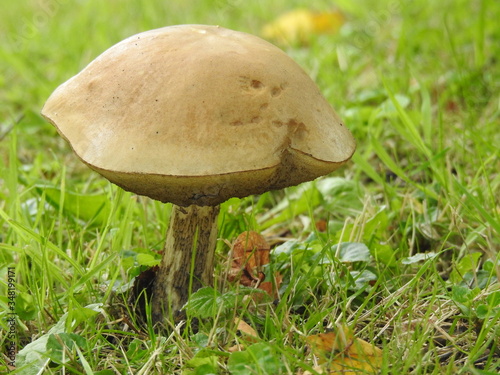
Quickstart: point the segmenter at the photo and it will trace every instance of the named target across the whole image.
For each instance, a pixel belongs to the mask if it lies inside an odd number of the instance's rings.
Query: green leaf
[[[217,368],[212,366],[211,364],[203,364],[199,366],[191,370],[191,369],[184,370],[182,374],[185,375],[216,375],[219,373]]]
[[[143,341],[138,339],[134,339],[129,345],[126,353],[126,357],[127,357],[129,361],[139,363],[137,362],[141,362],[148,353],[148,349],[142,349]]]
[[[460,309],[464,315],[470,317],[473,313],[473,308],[472,303],[474,299],[480,292],[479,288],[470,289],[469,287],[462,285],[454,285],[452,288],[452,292],[451,297],[452,299]],[[479,313],[483,313],[482,309]]]
[[[16,357],[16,365],[23,368],[23,374],[30,375],[38,374],[41,369],[45,367],[50,360],[47,356],[47,341],[52,334],[56,334],[64,332],[68,313],[65,313],[55,325],[49,330],[47,334],[43,335],[34,341],[33,341],[20,350]]]
[[[470,288],[466,287],[467,286],[454,285],[452,288],[452,294],[451,296],[452,300],[458,303],[465,304],[470,302]]]
[[[73,353],[75,349],[75,345],[88,351],[86,339],[81,336],[74,333],[68,333],[60,332],[62,333],[52,334],[48,337],[46,348],[52,361],[56,362],[61,364],[68,361],[70,357],[67,352]]]
[[[478,318],[483,319],[487,319],[491,315],[497,314],[500,310],[500,290],[496,290],[487,296],[486,299],[487,304],[480,304],[476,309],[476,314]]]
[[[386,207],[382,207],[377,214],[365,223],[363,230],[363,242],[367,245],[377,262],[381,262],[390,266],[394,266],[397,264],[393,247],[386,243],[389,223],[389,220]]]
[[[338,213],[344,212],[345,210],[350,211],[354,209],[362,209],[362,200],[361,202],[358,186],[355,181],[344,179],[346,178],[334,177],[322,178],[316,182],[316,187],[323,197],[323,201],[322,205],[328,210]]]
[[[144,266],[152,267],[160,264],[161,260],[162,259],[156,259],[153,255],[144,253],[141,253],[137,254],[136,259],[139,265]]]
[[[416,263],[430,259],[431,259],[437,256],[439,254],[432,252],[428,252],[430,253],[419,253],[413,256],[404,258],[401,261],[402,264],[407,264],[405,265]]]
[[[489,272],[483,270],[471,271],[466,272],[462,279],[456,278],[465,285],[477,287],[481,289],[485,289],[489,285],[493,283],[498,282],[497,276]]]
[[[455,267],[450,274],[450,280],[453,282],[460,282],[463,278],[467,272],[476,270],[479,261],[483,254],[480,252],[470,253],[465,255],[460,261],[456,263]]]
[[[273,375],[282,373],[284,369],[281,358],[275,351],[272,346],[266,343],[259,343],[250,346],[244,351],[232,353],[228,361],[228,370],[233,375],[245,375],[252,374]]]
[[[237,303],[238,297],[234,292],[228,292],[223,294],[211,287],[205,287],[200,289],[191,295],[187,304],[186,305],[186,309],[189,314],[195,315],[200,318],[215,317],[220,309],[224,310],[231,308]]]
[[[482,268],[486,271],[493,271],[495,266],[495,265],[491,259],[487,259],[483,264]]]
[[[390,245],[386,244],[376,243],[370,244],[373,256],[378,263],[379,261],[389,266],[393,266],[397,265],[394,249]]]
[[[360,272],[358,271],[350,271],[350,275],[354,281],[354,287],[351,286],[351,289],[358,290],[362,289],[363,288],[372,281],[378,280],[377,279],[377,275],[376,275],[372,272],[368,270],[364,270]]]
[[[106,222],[111,211],[111,203],[108,196],[104,194],[90,195],[86,194],[82,194],[66,191],[63,193],[60,188],[41,185],[37,185],[36,190],[41,194],[45,194],[46,199],[49,204],[58,209],[62,206],[64,212],[86,222],[91,222],[97,225],[102,225]]]
[[[18,316],[21,320],[31,320],[35,318],[37,314],[38,310],[33,297],[31,294],[21,292],[17,295],[16,300],[15,311]]]
[[[407,96],[399,94],[395,94],[394,97],[385,101],[378,107],[378,111],[376,117],[379,118],[389,118],[398,116],[398,111],[395,104],[396,103],[402,108],[407,108],[411,100]]]
[[[475,312],[476,312],[476,316],[480,319],[484,319],[488,316],[490,311],[490,307],[489,306],[484,304],[479,304],[481,305],[478,305]]]
[[[218,357],[213,354],[213,351],[207,350],[201,350],[191,359],[186,362],[186,366],[190,369],[183,370],[183,375],[205,375],[218,374],[218,367],[217,363]]]
[[[68,314],[68,319],[67,324],[69,324],[73,327],[75,327],[82,323],[86,323],[91,320],[102,311],[102,309],[98,310],[92,308],[82,307],[71,308]]]
[[[499,307],[500,305],[500,290],[496,290],[487,296],[486,300],[488,303],[488,305],[494,308]]]
[[[327,199],[332,196],[340,195],[344,193],[350,193],[356,190],[356,184],[354,181],[343,178],[337,177],[328,177],[317,181],[316,187],[323,196]]]
[[[365,223],[363,230],[364,230],[363,237],[364,240],[367,240],[373,237],[380,238],[384,238],[387,234],[387,229],[389,224],[389,220],[387,216],[387,210],[384,206],[379,212]]]
[[[340,244],[340,251],[338,251],[339,245],[334,245],[331,250],[338,253],[338,257],[341,262],[353,262],[362,261],[366,262],[370,261],[371,257],[370,251],[366,245],[362,243],[345,242]]]
[[[40,374],[42,369],[44,369],[50,360],[47,356],[48,352],[47,345],[48,340],[51,335],[65,333],[69,314],[65,313],[61,317],[59,321],[45,334],[28,344],[22,349],[18,353],[16,357],[16,364],[18,368],[23,368],[22,375],[31,375]],[[85,307],[97,311],[102,312],[102,304],[92,304]]]
[[[462,274],[463,274],[469,271],[473,271],[477,268],[479,261],[483,254],[484,253],[478,252],[473,252],[475,253],[470,253],[464,256],[457,264],[457,270]]]
[[[207,334],[200,332],[199,332],[190,337],[191,338],[192,342],[196,344],[198,347],[203,348],[207,347],[209,342],[209,337]]]
[[[289,240],[277,246],[273,249],[272,254],[277,257],[279,257],[282,255],[287,257],[291,256],[293,252],[300,244],[300,242],[295,240]]]

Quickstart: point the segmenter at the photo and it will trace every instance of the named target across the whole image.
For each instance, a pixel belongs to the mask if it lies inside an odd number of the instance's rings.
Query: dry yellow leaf
[[[258,338],[258,334],[257,333],[249,324],[237,317],[235,319],[234,317],[234,322],[238,331],[250,338],[250,341],[256,342]]]
[[[320,33],[333,34],[337,33],[345,22],[346,21],[344,15],[338,10],[331,10],[333,11],[313,13],[312,15],[314,27],[314,32],[320,34]]]
[[[367,374],[377,374],[382,365],[382,351],[377,347],[361,339],[354,337],[352,330],[345,326],[341,326],[336,332],[308,336],[306,340],[311,347],[313,352],[318,358],[324,370],[329,374],[355,375],[360,373]]]
[[[262,30],[262,34],[264,38],[271,39],[283,44],[307,44],[311,37],[316,34],[337,33],[345,21],[343,14],[338,10],[333,10],[326,12],[316,12],[306,9],[296,9],[283,14],[270,23],[265,25]]]
[[[247,323],[240,318],[236,316],[233,321],[236,326],[237,331],[241,332],[241,337],[244,342],[249,343],[255,343],[259,341],[259,337],[257,332]],[[236,344],[232,346],[227,349],[230,353],[238,351],[241,351],[245,349],[245,345],[240,343],[236,343]]]

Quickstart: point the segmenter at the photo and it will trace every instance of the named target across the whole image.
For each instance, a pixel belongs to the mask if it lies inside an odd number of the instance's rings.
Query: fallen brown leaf
[[[273,298],[277,298],[277,289],[281,283],[282,277],[277,273],[274,277],[274,282],[264,281],[266,277],[263,271],[263,267],[270,262],[270,246],[262,235],[254,231],[247,231],[240,234],[234,242],[231,255],[231,268],[228,274],[228,280],[231,282],[238,282],[242,285],[250,287],[256,287],[267,292]]]
[[[322,219],[321,219],[317,221],[316,221],[315,225],[317,230],[320,232],[326,232],[326,231],[328,227],[328,222],[326,220]]]
[[[257,342],[258,338],[259,338],[257,333],[249,324],[242,320],[238,317],[234,318],[234,322],[236,325],[237,330],[246,336],[249,340],[253,342]]]
[[[262,271],[262,266],[269,263],[270,246],[266,241],[259,233],[252,231],[246,231],[239,235],[233,244],[231,274],[235,276],[235,279],[240,273],[240,283],[246,286],[250,286],[256,281],[262,281],[265,276]]]
[[[258,342],[259,338],[258,333],[247,323],[240,318],[235,316],[234,321],[236,325],[236,329],[241,335],[242,341],[249,343],[254,343]],[[241,351],[245,349],[245,345],[238,343],[226,349],[230,352]]]
[[[377,374],[382,365],[382,351],[377,347],[361,339],[354,337],[352,330],[345,326],[341,326],[336,332],[308,336],[306,340],[311,347],[313,353],[317,356],[322,368],[328,374],[335,374],[354,375],[362,373],[365,374]]]

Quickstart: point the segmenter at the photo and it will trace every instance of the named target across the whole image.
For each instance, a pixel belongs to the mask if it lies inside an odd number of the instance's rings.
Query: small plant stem
[[[178,317],[182,307],[187,301],[190,294],[203,286],[213,284],[214,257],[217,235],[217,219],[219,211],[219,206],[198,206],[180,207],[173,205],[163,257],[154,281],[152,303],[153,323],[164,323],[168,316]]]

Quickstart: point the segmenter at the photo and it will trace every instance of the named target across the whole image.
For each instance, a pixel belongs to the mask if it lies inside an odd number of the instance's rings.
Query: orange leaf
[[[382,365],[382,351],[377,347],[361,339],[355,338],[351,330],[347,326],[342,326],[338,331],[324,334],[320,334],[307,337],[306,340],[312,348],[313,353],[319,357],[319,361],[327,368],[328,374],[344,374],[353,375],[361,373],[367,374],[373,374],[378,373]]]
[[[282,280],[282,276],[280,273],[276,272],[274,276],[274,282],[269,281],[261,282],[258,287],[260,289],[264,291],[273,298],[278,298],[278,290],[281,284]]]
[[[276,297],[278,292],[274,289],[274,285],[279,286],[282,278],[278,273],[275,276],[274,284],[271,282],[264,282],[265,275],[262,267],[269,263],[270,257],[270,247],[264,237],[258,233],[253,231],[247,231],[240,234],[235,241],[233,245],[232,252],[231,268],[228,274],[228,280],[232,282],[238,281],[241,285],[253,287],[257,287],[265,291],[272,297]]]
[[[316,229],[320,232],[326,232],[328,228],[328,222],[325,220],[323,219],[319,219],[321,220],[316,221],[315,225]]]
[[[241,273],[242,277],[245,276],[245,280],[256,281],[263,280],[262,266],[269,263],[269,258],[270,246],[262,236],[256,232],[252,231],[247,231],[240,234],[235,241],[233,245],[231,274],[233,275]]]

